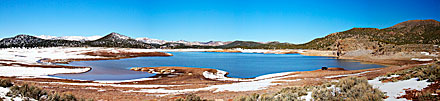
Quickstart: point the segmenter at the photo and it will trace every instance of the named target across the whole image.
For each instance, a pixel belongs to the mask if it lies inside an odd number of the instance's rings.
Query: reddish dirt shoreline
[[[81,86],[77,85],[50,84],[40,83],[35,82],[55,82],[78,83],[94,83],[91,81],[77,81],[73,80],[53,79],[29,78],[10,78],[19,84],[28,83],[32,83],[36,85],[52,91],[59,92],[69,92],[74,94],[80,97],[88,98],[92,98],[96,100],[142,100],[169,100],[173,98],[178,98],[183,96],[186,94],[180,94],[172,95],[164,97],[160,97],[154,96],[161,93],[121,93],[121,90],[139,90],[139,88],[126,88],[106,86],[89,86],[85,85]],[[338,69],[329,68],[329,70],[320,70],[300,72],[295,72],[289,75],[298,75],[300,76],[289,78],[285,78],[285,80],[290,80],[301,79],[300,81],[292,82],[276,82],[279,83],[283,83],[282,85],[278,85],[272,86],[267,89],[255,91],[237,92],[219,92],[214,94],[210,91],[204,91],[192,92],[207,99],[231,99],[235,97],[255,93],[273,93],[285,87],[294,86],[314,85],[318,85],[324,82],[340,78],[322,78],[327,76],[358,73],[366,71],[376,71],[374,72],[370,72],[360,75],[361,76],[366,77],[370,79],[374,78],[380,75],[384,75],[389,72],[393,72],[399,70],[410,68],[418,64],[412,64],[414,65],[396,66],[391,66],[383,68],[379,68],[360,70],[351,70],[349,71]],[[118,84],[126,84],[130,85],[134,84],[137,85],[141,84],[162,85],[189,85],[187,86],[166,87],[161,89],[172,89],[176,90],[185,89],[192,89],[197,88],[206,87],[210,85],[215,85],[235,83],[238,81],[218,81],[204,78],[203,75],[197,75],[198,73],[194,72],[194,75],[180,75],[169,77],[163,75],[159,79],[142,81],[115,83]],[[87,87],[93,87],[101,89],[105,89],[107,91],[99,91],[91,89],[82,89]],[[149,69],[153,68],[170,69],[176,69],[177,67],[172,68],[166,67],[148,67]],[[189,67],[178,67],[184,69]]]

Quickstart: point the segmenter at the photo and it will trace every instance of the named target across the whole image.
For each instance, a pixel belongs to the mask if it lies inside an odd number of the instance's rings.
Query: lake
[[[141,57],[116,60],[83,61],[74,61],[67,65],[80,66],[88,66],[93,68],[92,70],[86,73],[76,74],[63,74],[51,75],[60,78],[86,80],[123,80],[136,79],[154,76],[156,74],[151,74],[146,72],[132,71],[128,70],[132,67],[148,67],[173,66],[203,68],[210,68],[217,69],[229,72],[228,77],[243,78],[251,78],[267,74],[297,71],[310,71],[320,69],[324,66],[327,67],[339,67],[348,70],[355,70],[373,68],[379,68],[384,67],[383,65],[371,64],[363,64],[357,61],[352,60],[338,59],[332,57],[312,56],[306,56],[298,54],[273,54],[251,53],[232,53],[210,52],[166,52],[172,54],[175,56],[167,57]]]

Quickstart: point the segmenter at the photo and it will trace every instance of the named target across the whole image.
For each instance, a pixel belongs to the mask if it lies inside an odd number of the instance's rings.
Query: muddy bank
[[[427,52],[400,52],[392,54],[378,55],[372,54],[372,50],[363,50],[349,51],[345,51],[340,54],[340,56],[337,56],[337,52],[335,51],[312,50],[311,50],[305,50],[300,53],[301,55],[312,56],[320,56],[335,57],[339,59],[348,59],[357,60],[361,62],[367,63],[371,63],[385,65],[403,65],[418,64],[429,63],[435,61],[439,56],[435,54],[430,54]],[[421,59],[431,59],[428,61],[422,61],[416,60],[420,58]],[[428,54],[430,55],[425,55]]]

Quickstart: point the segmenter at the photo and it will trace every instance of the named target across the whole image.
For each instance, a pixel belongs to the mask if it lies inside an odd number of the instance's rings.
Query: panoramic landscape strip
[[[63,96],[75,96],[82,99],[109,100],[123,99],[130,100],[179,99],[221,99],[226,100],[230,99],[237,100],[286,100],[290,99],[315,100],[359,99],[367,100],[391,99],[437,99],[439,74],[438,51],[438,41],[432,40],[420,44],[410,41],[392,40],[399,39],[437,37],[440,26],[440,22],[433,20],[411,20],[383,29],[361,28],[354,28],[347,31],[334,33],[324,37],[316,39],[304,44],[274,43],[263,43],[239,41],[235,41],[228,44],[215,46],[193,45],[173,42],[162,44],[149,43],[133,39],[117,33],[112,33],[99,39],[87,41],[76,41],[60,39],[44,39],[27,35],[19,35],[1,40],[0,74],[4,83],[1,94],[3,99],[25,99],[48,100],[53,96],[61,96],[64,100]],[[332,67],[316,69],[311,71],[296,71],[276,73],[263,75],[252,78],[240,78],[228,77],[228,71],[206,68],[168,66],[154,67],[135,67],[125,68],[128,70],[156,74],[149,77],[121,80],[92,80],[70,79],[60,77],[55,74],[79,74],[91,71],[94,67],[67,65],[72,62],[87,61],[119,60],[140,57],[159,57],[168,58],[177,56],[168,52],[205,52],[209,54],[219,53],[232,54],[300,54],[306,56],[323,56],[351,60],[359,60],[363,63],[371,63],[384,65],[387,67],[355,70],[347,70],[343,68]],[[23,95],[20,89],[36,89],[45,91],[36,95]],[[389,33],[404,33],[410,34],[423,32],[416,36],[394,34],[391,37]],[[74,95],[64,95],[63,91]],[[31,86],[31,88],[19,88],[24,86]],[[437,31],[431,31],[426,29],[437,29]],[[14,87],[8,82],[13,82]]]
[[[273,0],[0,0],[0,101],[440,101],[440,10],[440,0]]]

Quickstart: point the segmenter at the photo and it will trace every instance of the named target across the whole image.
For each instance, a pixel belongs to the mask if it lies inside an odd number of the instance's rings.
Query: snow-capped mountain
[[[81,42],[79,41],[60,40],[50,40],[39,38],[34,36],[26,35],[17,35],[17,36],[9,38],[5,38],[0,41],[0,48],[15,47],[45,47],[64,46],[74,46],[72,47],[82,46]]]
[[[113,32],[101,38],[95,40],[89,41],[90,39],[85,38],[81,37],[75,39],[82,38],[78,41],[74,40],[68,40],[61,38],[62,39],[57,39],[57,37],[45,36],[40,36],[41,38],[33,36],[27,35],[18,35],[14,37],[9,38],[5,38],[1,40],[0,41],[0,48],[19,47],[54,47],[59,46],[80,47],[88,46],[97,47],[114,47],[135,48],[153,48],[158,47],[158,45],[154,45],[142,42],[123,35],[118,34]]]
[[[187,40],[171,41],[163,40],[148,38],[136,38],[136,40],[141,41],[147,43],[154,44],[158,44],[160,45],[168,43],[179,43],[190,46],[192,45],[207,46],[217,46],[224,45],[232,42],[213,41],[205,42],[192,41],[194,42],[186,41]]]
[[[118,33],[113,32],[103,37],[96,40],[90,41],[90,45],[96,47],[116,47],[133,48],[154,48],[155,46],[150,45],[152,44],[144,43],[144,42],[133,39],[127,36],[122,35]]]
[[[104,47],[115,47],[136,48],[156,48],[171,47],[169,46],[175,47],[176,45],[181,46],[193,46],[197,47],[202,46],[217,46],[226,45],[232,42],[212,41],[207,42],[189,41],[182,40],[176,41],[170,41],[148,38],[136,38],[134,39],[127,36],[122,35],[118,33],[113,32],[103,37],[99,36],[92,36],[88,37],[80,36],[61,36],[61,37],[45,35],[36,36],[24,35],[18,35],[14,37],[10,38],[5,38],[1,40],[0,45],[2,47],[41,47],[64,46],[75,46],[73,47],[81,46]]]
[[[211,41],[207,42],[201,43],[206,45],[209,46],[218,46],[225,45],[233,42],[231,41],[224,42],[222,41]]]
[[[79,41],[83,40],[87,41],[94,40],[101,38],[103,36],[91,36],[87,37],[81,36],[63,36],[59,37],[55,36],[43,35],[39,35],[41,36],[36,36],[36,37],[44,39],[53,40],[57,40],[61,39],[66,40]]]
[[[27,44],[25,43],[37,44],[35,43],[40,43],[44,41],[44,39],[38,38],[33,36],[27,35],[17,35],[17,36],[10,38],[6,38],[2,40],[1,40],[0,44],[7,45],[25,46]]]
[[[213,41],[205,42],[192,41],[192,42],[184,40],[175,41],[171,41],[156,39],[144,37],[140,38],[135,38],[135,40],[150,44],[157,44],[162,45],[168,43],[179,43],[190,46],[192,45],[207,46],[218,46],[227,44],[232,42]],[[103,38],[102,36],[91,36],[87,37],[83,36],[59,36],[61,37],[55,36],[45,35],[42,35],[38,36],[34,36],[42,39],[53,40],[62,40],[81,41],[91,41]],[[126,39],[130,39],[130,37],[118,34],[119,33],[110,33],[110,35],[116,37],[114,38]]]
[[[156,39],[148,38],[144,37],[146,38],[136,38],[136,40],[141,41],[145,43],[156,44],[160,44],[161,45],[166,43],[169,41]]]
[[[191,46],[192,45],[207,46],[217,46],[224,45],[232,42],[213,41],[206,42],[202,42],[194,41],[193,42],[182,40],[178,40],[180,41],[172,41],[169,43],[180,43]]]

